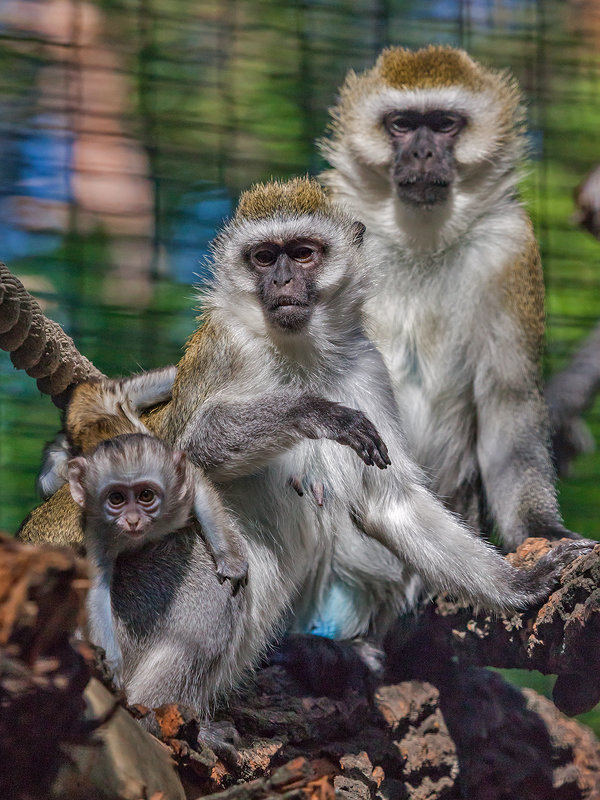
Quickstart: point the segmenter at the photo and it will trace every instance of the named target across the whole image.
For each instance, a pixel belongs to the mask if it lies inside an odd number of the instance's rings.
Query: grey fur
[[[238,517],[250,551],[257,559],[257,570],[250,575],[249,587],[262,590],[273,618],[281,617],[288,602],[293,601],[293,629],[302,631],[319,612],[330,582],[337,580],[352,587],[354,600],[338,636],[382,635],[398,611],[415,605],[421,585],[428,592],[446,591],[489,610],[513,609],[545,598],[561,564],[582,550],[558,547],[559,555],[546,557],[537,572],[520,572],[449,513],[428,489],[426,479],[407,451],[389,375],[380,354],[363,328],[363,310],[369,282],[369,267],[353,234],[352,220],[337,210],[330,215],[279,215],[256,222],[234,221],[218,239],[214,255],[214,282],[204,309],[205,323],[212,331],[202,342],[202,383],[199,397],[197,373],[184,361],[173,396],[169,419],[160,433],[173,446],[182,447],[220,483],[227,504]],[[268,320],[256,284],[243,259],[249,244],[313,237],[325,243],[327,255],[317,282],[315,308],[302,330],[278,331]],[[360,408],[375,425],[389,448],[392,466],[385,470],[372,469],[330,438],[301,440],[299,435],[329,436],[327,414],[322,422],[304,403],[315,397]],[[290,491],[290,475],[327,475],[327,502],[321,508],[316,497]],[[309,426],[295,426],[299,414]]]
[[[44,499],[48,499],[63,485],[67,482],[67,466],[71,450],[66,433],[60,432],[54,440],[46,444],[42,457],[42,465],[36,483],[37,492]]]

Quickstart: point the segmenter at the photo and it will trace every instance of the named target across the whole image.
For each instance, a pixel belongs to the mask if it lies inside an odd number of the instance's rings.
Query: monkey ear
[[[188,492],[192,482],[193,468],[187,457],[186,453],[182,450],[173,451],[173,462],[178,480],[177,490],[181,501],[187,502],[189,498]]]
[[[183,470],[186,468],[187,456],[184,450],[177,450],[173,452],[173,462],[177,470]]]
[[[185,451],[181,450],[177,450],[173,452],[173,463],[177,474],[183,483],[185,479],[188,473],[188,460]]]
[[[353,244],[358,246],[362,245],[363,241],[364,234],[366,230],[365,225],[359,221],[355,221],[352,226],[353,234]]]
[[[85,504],[85,490],[83,484],[84,477],[87,470],[87,463],[85,457],[77,457],[69,461],[67,466],[68,472],[69,487],[73,499],[82,509]]]

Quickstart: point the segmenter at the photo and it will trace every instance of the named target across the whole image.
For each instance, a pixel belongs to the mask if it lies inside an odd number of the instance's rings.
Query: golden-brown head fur
[[[255,221],[271,217],[275,215],[292,215],[296,216],[330,211],[331,203],[316,180],[308,178],[296,178],[286,182],[274,181],[255,185],[241,194],[235,217],[236,220],[244,220]]]
[[[465,51],[438,45],[431,45],[417,51],[396,47],[387,48],[380,55],[372,71],[377,73],[383,82],[392,87],[400,89],[431,88],[435,87],[460,85],[474,91],[482,91],[489,83],[490,72],[474,61]]]
[[[361,74],[350,71],[340,92],[340,103],[332,112],[334,117],[333,130],[337,129],[354,111],[355,105],[378,89],[386,87],[408,93],[426,90],[463,90],[468,94],[484,94],[490,96],[500,113],[498,118],[507,130],[523,121],[522,98],[517,82],[509,72],[490,69],[473,60],[465,51],[451,47],[431,45],[417,51],[396,47],[387,48],[381,53],[373,67]]]

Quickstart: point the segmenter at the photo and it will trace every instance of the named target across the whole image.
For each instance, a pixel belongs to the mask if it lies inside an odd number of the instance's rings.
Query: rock
[[[63,765],[52,787],[52,800],[72,800],[78,798],[89,800],[139,800],[163,795],[165,800],[185,800],[185,793],[181,782],[175,771],[170,749],[143,730],[128,712],[115,704],[115,699],[101,683],[92,678],[83,694],[89,707],[88,714],[89,719],[99,718],[108,713],[110,718],[96,730],[91,741],[82,746],[68,746],[68,762]]]

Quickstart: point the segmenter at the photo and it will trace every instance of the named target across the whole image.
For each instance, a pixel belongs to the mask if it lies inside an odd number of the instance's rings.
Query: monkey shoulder
[[[198,407],[217,392],[228,389],[236,377],[237,368],[241,360],[239,347],[229,332],[207,316],[206,320],[196,329],[187,342],[185,352],[178,365],[173,386],[171,401],[144,415],[144,421],[153,432],[169,441],[176,441],[183,427],[193,416]]]
[[[531,227],[528,226],[527,234],[524,238],[519,252],[507,258],[496,278],[493,295],[498,299],[501,311],[508,314],[515,324],[514,332],[532,358],[538,360],[541,354],[545,327],[545,313],[544,302],[545,294],[542,268],[538,244]]]

